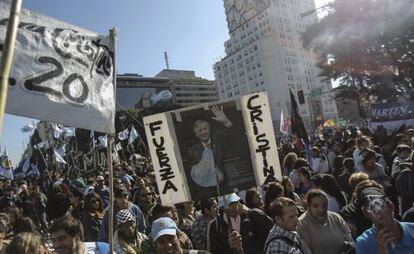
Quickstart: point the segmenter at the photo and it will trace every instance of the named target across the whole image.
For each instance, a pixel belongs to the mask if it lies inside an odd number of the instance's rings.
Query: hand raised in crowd
[[[240,203],[239,206],[239,210],[240,214],[242,214],[246,216],[248,216],[248,213],[250,209],[245,205]]]
[[[212,119],[223,124],[224,126],[228,128],[232,126],[232,124],[226,116],[223,110],[223,106],[219,107],[217,106],[213,106],[212,105],[211,110],[214,115],[214,117],[212,117]]]
[[[380,254],[388,254],[388,250],[387,247],[390,242],[394,241],[394,234],[391,232],[387,231],[387,228],[382,228],[384,229],[381,229],[376,232],[376,239],[377,253]]]
[[[243,254],[242,242],[242,238],[240,234],[236,231],[234,231],[229,234],[229,245],[232,250],[236,250],[235,251],[234,253]]]

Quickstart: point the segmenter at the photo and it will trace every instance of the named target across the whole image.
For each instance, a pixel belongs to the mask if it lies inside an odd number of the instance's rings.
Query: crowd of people
[[[137,157],[114,166],[114,191],[112,244],[115,253],[174,253],[225,254],[230,253],[251,254],[298,253],[330,254],[353,253],[414,253],[414,180],[413,150],[414,146],[414,129],[403,127],[392,133],[381,127],[374,130],[353,128],[326,128],[311,136],[311,149],[305,149],[300,139],[294,137],[280,139],[278,152],[281,159],[282,179],[275,179],[263,185],[219,198],[211,198],[168,206],[161,204],[153,170],[149,158]],[[86,176],[77,174],[75,170],[63,175],[57,170],[51,170],[51,183],[46,185],[34,178],[15,181],[5,180],[0,181],[0,254],[43,253],[109,253],[109,172]]]

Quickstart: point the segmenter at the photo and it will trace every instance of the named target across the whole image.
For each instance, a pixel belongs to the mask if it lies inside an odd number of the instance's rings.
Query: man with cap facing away
[[[376,253],[381,254],[405,254],[414,253],[414,223],[400,222],[394,219],[394,205],[386,196],[382,189],[375,187],[368,187],[357,193],[357,202],[362,208],[363,214],[373,222],[373,227],[369,228],[356,239],[356,253],[372,254]]]
[[[167,217],[163,217],[154,221],[152,225],[151,232],[151,237],[154,242],[155,246],[155,253],[158,254],[210,254],[209,252],[201,250],[186,250],[181,247],[178,238],[177,234],[178,232],[178,228],[175,222],[171,218]]]
[[[141,253],[141,244],[143,241],[148,239],[145,235],[137,231],[135,220],[133,216],[126,208],[117,212],[116,220],[118,227],[114,235],[114,239],[113,240],[115,253],[120,254],[137,254]]]
[[[267,235],[273,226],[273,220],[258,209],[249,209],[245,206],[240,204],[240,197],[233,193],[225,196],[228,206],[224,211],[224,213],[219,214],[216,219],[212,220],[209,224],[207,232],[207,250],[215,254],[227,254],[232,253],[243,254],[262,254]],[[230,219],[233,231],[229,233],[228,221],[227,217],[230,217]]]
[[[127,209],[131,213],[134,218],[137,227],[140,232],[145,232],[147,226],[145,220],[144,216],[139,207],[132,203],[128,201],[128,196],[129,194],[125,187],[114,188],[114,196],[113,217],[113,221],[116,221],[116,216],[119,210]],[[104,242],[108,242],[109,220],[109,211],[110,210],[106,209],[102,225],[101,226],[99,234],[99,240]],[[115,224],[114,226],[114,232],[116,229]]]

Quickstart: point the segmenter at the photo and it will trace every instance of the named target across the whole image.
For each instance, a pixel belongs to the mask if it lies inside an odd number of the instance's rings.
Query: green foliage
[[[403,95],[408,97],[413,95],[414,65],[414,5],[412,0],[337,0],[328,6],[330,7],[329,15],[309,27],[303,34],[304,47],[312,50],[320,57],[319,66],[321,70],[320,76],[329,79],[340,79],[342,85],[355,87],[360,91],[362,96],[374,97],[378,100],[386,99],[391,100],[396,99]],[[332,56],[331,61],[327,61],[328,56]]]

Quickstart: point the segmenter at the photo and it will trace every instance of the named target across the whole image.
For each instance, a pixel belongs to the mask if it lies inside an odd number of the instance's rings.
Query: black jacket
[[[240,233],[242,237],[242,242],[244,254],[262,254],[265,242],[268,234],[274,224],[271,218],[264,214],[264,212],[258,209],[251,209],[248,214],[248,216],[241,216]],[[217,218],[210,222],[208,229],[208,241],[209,251],[213,254],[227,254],[232,253],[229,244],[228,234],[229,235],[227,223],[223,219],[224,214],[220,214]]]
[[[90,212],[85,211],[82,215],[82,224],[84,228],[85,239],[83,239],[87,242],[93,242],[98,240],[99,239],[99,235],[100,227],[103,221],[103,218],[99,218],[97,215],[89,213]]]

